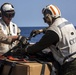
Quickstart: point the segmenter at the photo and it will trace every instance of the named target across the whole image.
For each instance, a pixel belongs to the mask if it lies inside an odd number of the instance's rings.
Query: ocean
[[[29,37],[32,30],[37,29],[41,29],[45,27],[19,27],[21,30],[21,35],[27,37]],[[28,41],[34,43],[36,42],[40,40],[40,39],[43,35],[43,33],[37,35],[36,36],[31,38],[32,39]]]
[[[29,37],[32,30],[37,29],[41,29],[46,27],[20,27],[21,31],[21,35],[27,37]],[[30,42],[33,42],[34,43],[40,40],[40,39],[43,35],[43,33],[37,35],[36,36],[31,38],[32,39],[28,41]],[[76,29],[76,26],[75,27]]]

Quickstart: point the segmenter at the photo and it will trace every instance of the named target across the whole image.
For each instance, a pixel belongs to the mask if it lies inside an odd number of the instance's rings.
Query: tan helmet
[[[52,5],[49,5],[42,9],[42,12],[43,14],[50,13],[50,15],[54,18],[60,17],[61,15],[60,9],[56,6],[51,4]]]
[[[1,13],[3,16],[10,17],[14,17],[15,13],[14,6],[10,3],[4,3],[1,7]]]

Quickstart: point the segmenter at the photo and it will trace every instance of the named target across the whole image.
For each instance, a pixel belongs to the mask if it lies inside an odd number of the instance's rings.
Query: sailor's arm
[[[36,30],[32,30],[31,34],[30,32],[30,38],[31,36],[34,37],[39,34],[41,33],[45,33],[46,32],[48,27],[45,28],[37,30],[35,29]]]
[[[0,28],[0,43],[10,44],[16,40],[17,40],[18,36],[6,36]]]
[[[41,29],[39,29],[40,34],[41,33],[45,33],[46,32],[48,27],[45,28]]]
[[[52,44],[56,44],[59,40],[59,38],[57,34],[58,33],[53,32],[55,31],[50,31],[50,30],[46,32],[44,36],[40,39],[40,41],[35,44],[34,43],[31,47],[30,44],[26,49],[25,47],[25,52],[30,53],[35,53],[40,51],[52,45]]]

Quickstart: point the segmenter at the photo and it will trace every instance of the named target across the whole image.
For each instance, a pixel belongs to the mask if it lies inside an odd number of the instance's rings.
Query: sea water
[[[41,29],[46,27],[20,27],[21,31],[21,35],[24,36],[29,37],[32,30],[36,30]],[[30,38],[32,39],[28,41],[30,42],[33,42],[34,43],[39,41],[43,35],[43,33],[40,34],[37,35],[37,36]],[[75,27],[76,29],[76,26]]]
[[[29,37],[31,32],[33,31],[31,30],[36,30],[41,29],[46,27],[20,27],[21,31],[21,35],[27,37],[28,38]],[[37,35],[36,36],[31,38],[32,39],[28,41],[30,42],[33,42],[34,43],[40,40],[43,35],[43,33]]]

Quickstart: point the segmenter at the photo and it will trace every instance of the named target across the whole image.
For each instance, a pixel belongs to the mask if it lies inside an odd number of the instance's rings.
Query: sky
[[[31,27],[36,26],[34,27],[42,26],[40,27],[44,26],[48,26],[45,22],[44,24],[43,18],[42,9],[46,6],[50,4],[54,4],[54,5],[58,6],[61,11],[61,13],[62,17],[66,18],[68,20],[75,25],[73,26],[76,26],[76,0],[0,0],[0,7],[3,3],[7,2],[11,3],[14,7],[15,9],[15,13],[16,11],[15,17],[11,20],[18,25],[20,27]]]

